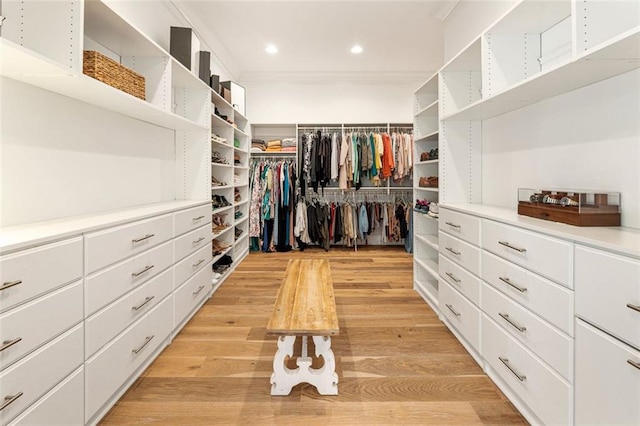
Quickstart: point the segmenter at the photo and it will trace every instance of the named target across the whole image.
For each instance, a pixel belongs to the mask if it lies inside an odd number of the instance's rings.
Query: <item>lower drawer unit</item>
[[[572,367],[573,353],[573,339],[553,327],[502,294],[484,282],[482,289],[482,309],[485,315],[489,316],[513,337],[526,346],[565,378],[568,382],[573,382],[573,371]]]
[[[120,396],[119,390],[124,391],[123,385],[128,385],[128,380],[158,348],[163,346],[171,330],[172,314],[172,297],[169,296],[140,320],[124,332],[94,356],[86,362],[85,367],[86,380],[85,387],[85,422],[90,423],[97,415],[101,415],[115,402],[115,398]]]
[[[450,235],[440,232],[439,235],[439,252],[468,270],[475,275],[480,276],[480,265],[481,251],[479,248]]]
[[[155,276],[173,264],[172,242],[168,242],[98,273],[91,275],[85,279],[85,315],[88,316]]]
[[[605,252],[584,247],[576,246],[575,254],[576,258],[576,314],[581,317],[636,347],[640,348],[640,261],[633,259]]]
[[[59,383],[83,363],[83,338],[84,332],[82,323],[73,328],[0,373],[1,393],[0,398],[5,406],[0,412],[0,424],[5,424],[19,414],[35,401]]]
[[[450,285],[458,290],[478,306],[480,305],[480,294],[481,280],[444,256],[440,254],[439,259],[439,271],[441,278],[447,281]]]
[[[174,213],[174,235],[177,236],[181,235],[203,225],[211,223],[211,207],[210,202],[204,205]]]
[[[80,367],[44,396],[18,417],[10,423],[11,426],[26,425],[67,426],[84,424],[84,367]]]
[[[0,312],[38,296],[46,292],[82,277],[82,237],[72,239],[50,244],[35,248],[6,255],[0,257]]]
[[[448,321],[467,341],[479,354],[480,352],[480,325],[481,311],[443,280],[439,280],[439,306],[441,311]]]
[[[83,320],[83,283],[81,279],[74,283],[18,307],[0,316],[0,339],[2,349],[0,349],[0,371],[34,349],[74,326]]]
[[[576,407],[576,424],[623,425],[640,425],[640,351],[616,339],[581,320],[576,320],[576,329],[575,395]]]
[[[440,217],[438,223],[439,229],[443,230],[461,239],[478,246],[480,243],[481,218],[458,212],[444,208],[442,208],[440,212]]]
[[[519,343],[496,324],[487,316],[483,314],[482,325],[482,355],[488,365],[517,396],[522,402],[539,420],[532,423],[562,425],[571,424],[573,408],[572,401],[572,386],[560,376],[546,366],[526,348]]]
[[[174,259],[176,262],[184,258],[195,251],[204,247],[212,241],[213,237],[210,224],[208,224],[175,239],[174,240]]]
[[[86,335],[85,340],[85,358],[89,358],[104,345],[158,304],[173,290],[174,281],[172,268],[169,268],[135,290],[85,320]]]
[[[208,244],[191,255],[176,264],[174,268],[175,272],[175,282],[178,286],[185,281],[191,276],[212,261],[212,245],[210,241]]]
[[[553,282],[490,253],[483,251],[482,264],[482,279],[507,296],[551,323],[569,335],[573,337],[574,305],[574,291]]]
[[[211,263],[207,263],[206,266],[175,291],[174,301],[175,305],[175,317],[174,328],[179,326],[190,313],[207,297],[211,294],[212,288],[211,282],[212,278]]]

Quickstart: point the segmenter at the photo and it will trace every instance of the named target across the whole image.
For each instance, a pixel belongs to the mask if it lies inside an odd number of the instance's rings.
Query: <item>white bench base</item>
[[[311,336],[315,346],[316,357],[322,356],[324,364],[320,369],[311,368],[312,360],[307,354],[307,336],[302,336],[302,354],[296,361],[298,368],[290,370],[285,364],[287,357],[292,357],[296,336],[279,336],[278,341],[278,348],[274,357],[273,368],[273,373],[271,377],[271,395],[289,395],[294,386],[301,383],[313,384],[321,395],[338,395],[338,376],[335,371],[335,361],[334,354],[331,348],[331,338],[327,336]]]

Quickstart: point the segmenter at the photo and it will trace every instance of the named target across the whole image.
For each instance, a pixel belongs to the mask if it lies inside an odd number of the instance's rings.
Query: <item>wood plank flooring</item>
[[[293,424],[316,425],[431,424],[527,424],[523,418],[468,354],[428,306],[412,288],[412,257],[401,248],[365,248],[356,251],[333,247],[328,253],[314,247],[303,252],[250,254],[164,351],[102,420],[103,425],[129,424],[214,425],[283,425]],[[341,334],[332,338],[339,380],[339,396],[320,396],[311,385],[297,385],[289,396],[271,396],[269,382],[276,345],[275,337],[266,336],[265,329],[289,258],[327,258],[330,262]]]

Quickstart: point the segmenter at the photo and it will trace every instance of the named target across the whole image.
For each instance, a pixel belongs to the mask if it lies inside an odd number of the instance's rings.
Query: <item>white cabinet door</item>
[[[475,305],[480,306],[480,292],[481,280],[457,264],[440,254],[438,264],[440,277],[449,283],[451,286],[459,291],[472,301]]]
[[[174,239],[174,259],[176,262],[181,260],[190,254],[204,247],[213,240],[213,234],[210,225],[205,225],[180,237]]]
[[[481,218],[447,209],[443,207],[440,211],[438,224],[439,229],[457,237],[474,245],[479,246],[480,242]]]
[[[576,404],[575,411],[575,420],[578,425],[586,424],[613,425],[640,425],[640,352],[578,319],[576,325],[575,397]]]
[[[465,338],[478,353],[480,353],[480,324],[482,315],[480,310],[443,280],[439,280],[439,306],[442,313],[448,320]]]
[[[206,224],[211,224],[211,207],[210,203],[205,205],[185,210],[174,213],[174,235],[179,236],[183,234]]]
[[[481,250],[477,247],[441,231],[439,233],[439,249],[440,253],[457,263],[475,275],[480,276],[480,266]]]

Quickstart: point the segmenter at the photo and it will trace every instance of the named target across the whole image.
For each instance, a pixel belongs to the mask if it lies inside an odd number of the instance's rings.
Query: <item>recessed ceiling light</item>
[[[278,53],[278,49],[276,45],[271,44],[267,46],[265,50],[267,53],[272,54]]]
[[[351,49],[351,53],[358,54],[362,53],[363,52],[363,48],[359,45],[354,45]]]

